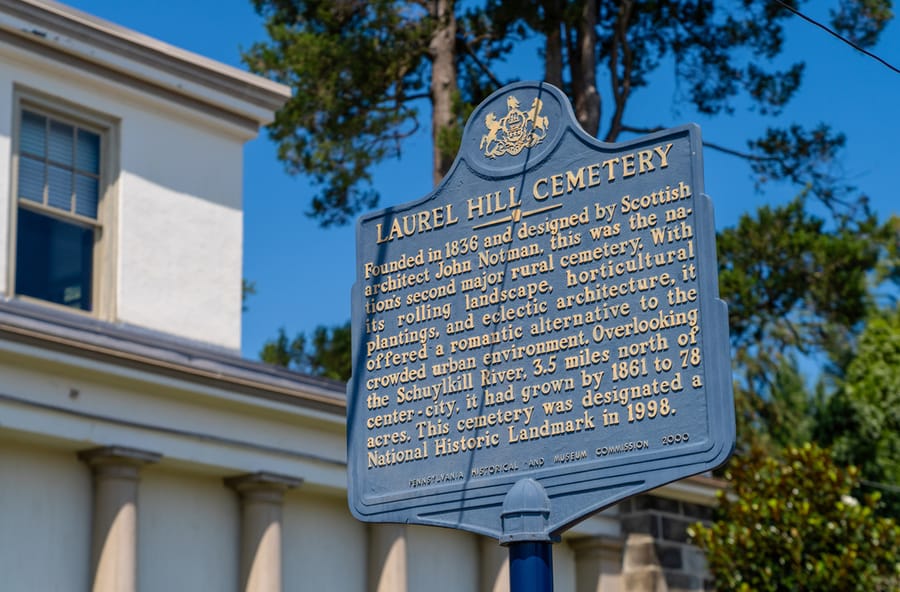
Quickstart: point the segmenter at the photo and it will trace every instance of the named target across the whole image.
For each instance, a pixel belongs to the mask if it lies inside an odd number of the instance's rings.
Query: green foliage
[[[249,281],[246,279],[242,279],[241,295],[242,305],[242,312],[246,312],[248,309],[247,301],[249,297],[256,294],[256,286],[255,282]]]
[[[833,447],[835,457],[840,463],[859,465],[863,478],[869,482],[893,485],[884,495],[888,513],[900,518],[900,491],[896,488],[900,481],[900,307],[890,311],[877,311],[869,320],[859,339],[855,356],[849,364],[838,391],[829,401],[819,420],[818,440]]]
[[[897,296],[900,291],[900,216],[894,214],[885,225],[885,237],[881,259],[876,272],[875,281],[876,289],[882,285],[887,286],[888,291],[880,291],[877,295],[892,303],[897,303]]]
[[[839,153],[847,141],[843,134],[833,132],[828,125],[821,123],[815,129],[807,130],[798,125],[791,125],[786,129],[768,128],[763,137],[748,142],[754,156],[750,161],[751,169],[756,175],[758,189],[769,180],[786,180],[804,188],[806,192],[815,196],[838,216],[854,216],[859,205],[849,197],[855,188],[842,181],[840,174],[835,172]]]
[[[661,111],[654,105],[652,113],[638,115],[638,122],[628,122],[636,113],[628,105],[634,90],[652,85],[654,72],[671,64],[679,94],[675,98],[677,105],[689,104],[701,114],[732,114],[737,104],[746,104],[759,115],[777,116],[795,95],[803,82],[804,64],[781,61],[787,20],[797,18],[783,3],[763,0],[723,3],[683,1],[649,2],[583,0],[563,2],[556,0],[490,0],[484,10],[493,23],[495,38],[527,40],[542,36],[546,78],[567,90],[575,105],[579,120],[588,132],[615,142],[623,131],[640,132],[668,127],[667,121],[653,121]],[[844,145],[844,137],[822,123],[807,130],[798,125],[769,128],[762,137],[748,141],[749,153],[707,142],[707,146],[748,159],[759,183],[778,178],[805,186],[832,209],[852,207],[849,190],[832,171],[837,150]],[[892,16],[890,0],[841,0],[831,11],[831,24],[862,47],[873,45]],[[580,48],[587,34],[593,35],[596,52],[587,54]],[[597,83],[597,72],[607,72],[608,87],[604,90]],[[587,13],[596,25],[589,33],[583,29]],[[594,113],[582,113],[580,105],[591,105]],[[587,95],[600,92],[599,100],[589,101]],[[785,3],[798,7],[803,1]]]
[[[865,47],[873,45],[886,24],[893,16],[891,0],[840,0],[838,10],[831,10],[832,22],[836,30],[857,44]]]
[[[869,279],[882,260],[891,229],[867,214],[859,220],[845,219],[832,225],[809,213],[802,195],[781,207],[763,206],[753,214],[744,214],[736,227],[722,231],[717,237],[720,295],[729,304],[729,321],[735,366],[735,388],[739,435],[744,441],[764,439],[778,445],[803,442],[796,439],[800,434],[809,434],[808,420],[813,412],[811,398],[796,375],[795,360],[802,357],[834,360],[834,372],[839,372],[852,354],[853,340],[872,304]]]
[[[279,156],[290,172],[307,174],[323,190],[312,199],[310,214],[324,225],[347,223],[355,213],[374,206],[378,196],[370,186],[372,165],[399,154],[400,142],[418,128],[418,110],[408,100],[428,87],[423,68],[428,55],[428,39],[432,25],[425,12],[408,3],[389,0],[331,2],[327,1],[255,0],[256,9],[266,20],[269,42],[255,44],[242,58],[252,71],[293,87],[294,97],[279,111],[268,132],[279,145]]]
[[[305,341],[302,334],[290,341],[283,327],[278,329],[278,334],[276,338],[266,341],[259,355],[260,360],[268,364],[285,367],[298,366],[302,365]]]
[[[345,381],[351,377],[351,327],[349,321],[343,325],[327,328],[323,326],[317,326],[309,340],[302,332],[290,340],[286,334],[284,328],[280,328],[277,337],[266,342],[260,354],[260,358],[263,362],[288,368],[313,375]]]
[[[791,445],[798,446],[811,441],[816,426],[815,419],[816,412],[820,404],[817,397],[810,393],[796,360],[782,357],[774,371],[771,391],[774,396],[758,402],[760,425],[765,428],[754,432],[757,440],[769,448],[780,449]]]
[[[729,302],[730,316],[729,321],[734,343],[738,348],[765,344],[799,348],[801,353],[809,353],[812,347],[833,347],[836,337],[844,337],[843,330],[854,326],[864,318],[869,306],[867,274],[875,268],[879,260],[884,229],[871,214],[859,221],[849,221],[839,228],[828,228],[825,220],[808,213],[803,196],[776,207],[762,206],[753,216],[746,214],[741,217],[736,228],[724,230],[717,238],[721,295]]]
[[[518,45],[536,45],[548,79],[568,92],[580,121],[590,133],[615,142],[622,132],[657,129],[668,122],[647,120],[665,111],[655,107],[635,126],[624,119],[633,91],[650,85],[658,68],[672,64],[679,91],[675,104],[689,104],[702,114],[731,113],[744,98],[761,115],[778,115],[801,86],[804,68],[801,62],[781,65],[786,20],[795,16],[780,3],[763,0],[723,3],[686,1],[650,2],[583,0],[484,0],[480,2],[405,2],[398,0],[251,0],[265,20],[269,40],[254,45],[242,57],[252,71],[290,85],[296,92],[270,127],[270,136],[279,144],[279,156],[290,172],[306,174],[321,190],[312,197],[310,214],[324,226],[348,223],[356,213],[375,206],[379,197],[371,184],[373,167],[387,158],[400,156],[403,141],[418,129],[422,99],[431,100],[436,179],[453,159],[467,111],[504,82],[493,70]],[[796,126],[770,128],[763,137],[748,141],[750,152],[725,151],[748,158],[758,180],[784,179],[805,185],[831,208],[848,207],[848,187],[829,169],[844,137],[821,124],[810,130]],[[831,12],[832,25],[863,47],[873,45],[892,15],[890,0],[840,0]],[[442,32],[455,41],[437,48]],[[437,63],[454,66],[433,76]]]
[[[690,530],[693,541],[705,551],[718,590],[786,592],[858,592],[897,591],[900,581],[900,528],[893,520],[875,515],[876,496],[859,499],[851,497],[858,484],[858,471],[854,468],[841,468],[833,462],[827,451],[811,445],[786,450],[783,459],[773,458],[758,448],[733,461],[726,476],[731,487],[729,492],[720,495],[717,519],[711,526],[695,525]]]

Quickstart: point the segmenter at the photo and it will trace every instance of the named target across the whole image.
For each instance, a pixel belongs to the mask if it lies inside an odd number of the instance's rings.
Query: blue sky
[[[800,19],[792,17],[787,24],[786,60],[807,62],[802,91],[776,120],[739,110],[733,115],[706,119],[672,105],[676,90],[670,76],[662,75],[650,87],[635,93],[626,120],[635,125],[675,125],[691,121],[700,123],[705,140],[743,149],[745,140],[778,123],[797,122],[811,126],[823,120],[848,135],[841,166],[848,179],[869,196],[875,208],[883,218],[900,211],[898,192],[900,167],[900,76]],[[292,335],[298,331],[310,332],[318,325],[338,325],[349,319],[350,289],[355,275],[354,228],[320,229],[304,215],[312,189],[304,179],[289,177],[277,161],[275,148],[264,132],[245,148],[244,193],[245,218],[244,253],[244,277],[256,283],[258,293],[248,301],[249,311],[244,314],[242,351],[245,357],[256,358],[265,340],[283,327]],[[240,50],[265,37],[264,29],[249,0],[157,0],[153,2],[124,2],[120,0],[76,0],[67,3],[75,8],[227,64],[240,67]],[[739,216],[761,204],[783,202],[795,195],[793,188],[773,187],[763,195],[756,193],[745,162],[707,149],[704,154],[705,186],[715,205],[717,228],[735,225]],[[375,181],[385,206],[419,199],[431,190],[431,146],[424,133],[405,144],[403,159],[385,163],[376,170]],[[900,22],[892,21],[874,52],[896,66],[900,66]],[[522,80],[541,76],[536,58],[508,66],[508,74]],[[804,8],[821,20],[827,18],[824,10],[814,11],[811,2]]]

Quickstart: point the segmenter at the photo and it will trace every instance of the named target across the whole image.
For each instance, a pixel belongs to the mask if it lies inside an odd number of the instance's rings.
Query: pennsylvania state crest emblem
[[[522,150],[538,145],[546,136],[549,122],[547,117],[540,114],[543,104],[539,97],[533,100],[529,111],[525,112],[519,109],[519,101],[511,94],[506,100],[508,110],[505,116],[498,119],[495,113],[489,112],[485,118],[485,126],[489,132],[482,137],[480,147],[484,152],[485,156],[492,159],[505,155],[518,155]]]

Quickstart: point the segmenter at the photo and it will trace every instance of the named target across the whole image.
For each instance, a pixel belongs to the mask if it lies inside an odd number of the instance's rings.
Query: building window
[[[16,188],[17,206],[16,210],[14,284],[15,294],[86,311],[97,311],[97,271],[102,225],[101,209],[104,130],[23,103],[19,111]]]

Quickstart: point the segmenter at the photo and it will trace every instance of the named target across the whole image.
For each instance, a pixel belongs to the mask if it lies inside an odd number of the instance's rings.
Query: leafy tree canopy
[[[346,381],[351,377],[351,331],[350,322],[346,324],[329,328],[320,326],[315,329],[311,338],[307,338],[304,333],[299,333],[293,339],[289,339],[284,329],[280,328],[277,336],[265,343],[260,355],[262,362],[289,368],[312,375]]]
[[[900,518],[900,306],[891,310],[879,310],[872,315],[859,339],[856,354],[850,363],[836,394],[829,399],[819,419],[818,440],[833,447],[835,457],[840,463],[859,465],[863,479],[877,487],[886,487],[884,495],[890,514]]]
[[[783,458],[774,458],[757,447],[733,461],[726,476],[731,487],[729,493],[720,495],[718,517],[711,526],[696,525],[689,530],[695,543],[705,550],[718,590],[772,592],[829,592],[837,590],[852,592],[871,592],[896,590],[900,584],[900,528],[894,520],[876,515],[877,495],[857,499],[852,496],[858,485],[859,473],[854,467],[842,468],[834,463],[826,450],[808,444],[786,449]]]
[[[269,40],[254,45],[243,57],[251,70],[294,87],[294,96],[277,114],[269,132],[279,147],[279,156],[290,172],[307,174],[322,190],[312,198],[310,214],[324,226],[348,223],[355,214],[377,204],[377,193],[370,187],[372,167],[386,158],[399,156],[402,141],[414,133],[419,125],[421,99],[429,97],[430,75],[435,61],[441,33],[452,31],[452,14],[438,8],[438,2],[404,2],[392,0],[297,1],[289,0],[253,0],[257,11],[265,17]],[[445,93],[453,93],[455,76]]]
[[[659,114],[634,114],[627,110],[634,92],[651,84],[656,70],[673,64],[681,95],[675,100],[705,114],[732,113],[739,98],[746,98],[760,116],[777,116],[802,84],[803,62],[779,65],[785,36],[783,24],[802,1],[747,0],[721,3],[706,1],[636,2],[632,0],[486,0],[480,2],[369,0],[253,0],[257,11],[265,18],[269,39],[254,45],[243,57],[251,70],[294,87],[295,95],[278,114],[270,132],[289,171],[308,175],[321,190],[311,198],[310,214],[324,225],[345,223],[362,210],[374,207],[379,197],[371,184],[371,169],[381,161],[400,154],[403,141],[416,130],[427,105],[431,113],[431,134],[435,152],[433,174],[436,183],[452,163],[463,118],[471,107],[508,80],[496,72],[513,47],[524,42],[538,48],[547,81],[564,89],[571,97],[579,120],[588,132],[615,142],[623,132],[645,132],[672,123],[650,120]],[[749,138],[746,149],[718,147],[749,159],[758,180],[783,179],[809,186],[811,193],[834,209],[852,207],[855,200],[829,169],[845,138],[823,123],[809,130],[796,125],[769,128],[758,138]],[[892,15],[890,0],[839,0],[831,11],[831,25],[863,47],[872,45]]]
[[[721,231],[717,238],[721,297],[728,303],[731,341],[734,355],[736,404],[740,437],[745,444],[750,439],[766,440],[775,445],[800,444],[810,437],[815,407],[797,368],[797,360],[827,362],[832,375],[840,375],[853,353],[856,336],[875,303],[872,293],[872,280],[882,281],[876,275],[897,236],[891,223],[881,225],[872,214],[828,221],[810,213],[807,203],[808,196],[804,194],[781,206],[764,206],[741,217],[736,227]]]

